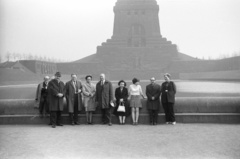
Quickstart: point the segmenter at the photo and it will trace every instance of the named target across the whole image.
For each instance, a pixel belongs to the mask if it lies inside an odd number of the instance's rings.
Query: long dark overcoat
[[[74,111],[74,100],[75,90],[72,80],[70,81],[68,81],[65,86],[65,94],[68,108],[68,112],[71,113],[75,112]],[[78,99],[77,97],[78,103],[78,111],[81,111],[82,109],[82,95],[81,95],[82,93],[78,93],[77,96],[78,94]],[[80,88],[81,92],[82,92],[82,85],[80,81],[76,81],[76,90],[79,90]]]
[[[113,101],[113,92],[112,83],[109,81],[105,80],[104,84],[103,85],[102,87],[101,85],[101,81],[98,82],[96,86],[96,102],[98,102],[98,107],[99,105],[102,109],[109,108],[110,108],[110,101]]]
[[[52,111],[63,111],[63,100],[64,96],[62,97],[58,97],[57,94],[60,93],[64,94],[64,84],[61,80],[58,84],[58,81],[55,79],[54,79],[50,81],[48,85],[48,92],[49,106],[49,110]]]
[[[177,92],[175,83],[171,81],[170,82],[166,82],[162,83],[161,88],[161,102],[163,103],[167,103],[167,102],[171,103],[175,103],[175,96],[176,92]]]
[[[159,85],[155,83],[155,84],[152,85],[152,84],[147,85],[146,87],[147,103],[147,109],[152,110],[159,110],[160,104],[160,96],[161,92],[160,85]],[[154,97],[154,100],[152,100],[152,97]]]

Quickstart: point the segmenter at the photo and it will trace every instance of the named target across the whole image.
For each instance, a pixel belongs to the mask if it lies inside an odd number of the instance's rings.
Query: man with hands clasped
[[[151,84],[147,85],[146,87],[147,103],[147,108],[149,112],[150,120],[150,125],[157,125],[158,113],[160,105],[160,96],[161,92],[160,85],[159,85],[155,83],[155,79],[153,76],[150,80]]]
[[[60,80],[61,76],[61,74],[60,72],[56,72],[55,77],[55,79],[51,80],[48,85],[49,101],[49,109],[51,113],[50,118],[52,126],[52,128],[55,128],[57,124],[57,126],[64,126],[61,123],[61,112],[63,111],[63,107],[64,89],[64,83]]]

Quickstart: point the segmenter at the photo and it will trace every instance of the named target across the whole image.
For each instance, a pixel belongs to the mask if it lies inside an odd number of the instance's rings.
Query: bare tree
[[[13,61],[17,61],[16,60],[17,56],[16,58],[16,53],[14,52],[13,51],[12,56]]]
[[[43,61],[47,61],[47,59],[46,54],[43,58]]]
[[[27,59],[29,60],[33,60],[33,55],[30,53],[29,52]]]
[[[39,56],[37,55],[35,55],[34,58],[34,60],[39,60]]]
[[[16,53],[16,58],[17,60],[21,60],[22,59],[22,55],[20,53]]]
[[[10,61],[11,57],[11,53],[9,52],[7,52],[5,56],[8,62]]]
[[[39,56],[39,60],[42,61],[43,61],[43,58],[40,54]]]
[[[27,54],[24,53],[21,55],[23,60],[26,60],[27,58]]]

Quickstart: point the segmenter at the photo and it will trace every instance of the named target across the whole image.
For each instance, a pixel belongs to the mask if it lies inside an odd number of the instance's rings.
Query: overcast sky
[[[113,10],[116,0],[0,0],[0,54],[3,56],[7,52],[11,52],[38,55],[70,60],[76,60],[92,54],[96,53],[96,47],[108,39],[112,37],[114,16]],[[187,54],[194,57],[205,58],[211,57],[216,58],[224,54],[231,54],[235,52],[240,52],[240,0],[157,0],[160,7],[159,17],[160,21],[161,34],[169,40],[178,45],[180,52]]]

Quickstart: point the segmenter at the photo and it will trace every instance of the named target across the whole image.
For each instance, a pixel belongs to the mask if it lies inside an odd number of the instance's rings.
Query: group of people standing
[[[85,108],[87,124],[93,124],[93,113],[97,107],[101,109],[102,117],[102,124],[112,125],[112,113],[119,117],[119,124],[124,125],[127,116],[131,114],[132,118],[132,125],[138,125],[139,115],[139,111],[142,107],[141,98],[145,99],[139,79],[135,78],[132,80],[132,84],[127,88],[127,83],[123,80],[118,81],[118,86],[115,90],[115,103],[114,100],[114,96],[112,83],[105,78],[105,74],[100,74],[100,79],[95,86],[92,82],[92,76],[88,74],[85,78],[86,82],[84,83],[78,80],[76,74],[71,74],[71,80],[65,84],[60,80],[61,76],[61,72],[56,72],[55,77],[50,80],[48,76],[44,77],[44,81],[38,85],[36,100],[39,101],[39,112],[43,117],[44,111],[50,114],[50,125],[54,128],[57,126],[62,126],[61,114],[64,108],[63,103],[64,98],[66,98],[67,106],[71,125],[79,125],[78,116],[79,112]],[[157,125],[159,108],[160,108],[160,97],[165,112],[166,124],[176,124],[174,112],[174,107],[176,90],[176,86],[174,82],[170,80],[170,74],[166,73],[164,76],[165,82],[163,82],[161,86],[155,82],[156,80],[153,76],[150,80],[150,84],[146,86],[147,108],[149,112],[150,122],[151,125]]]

